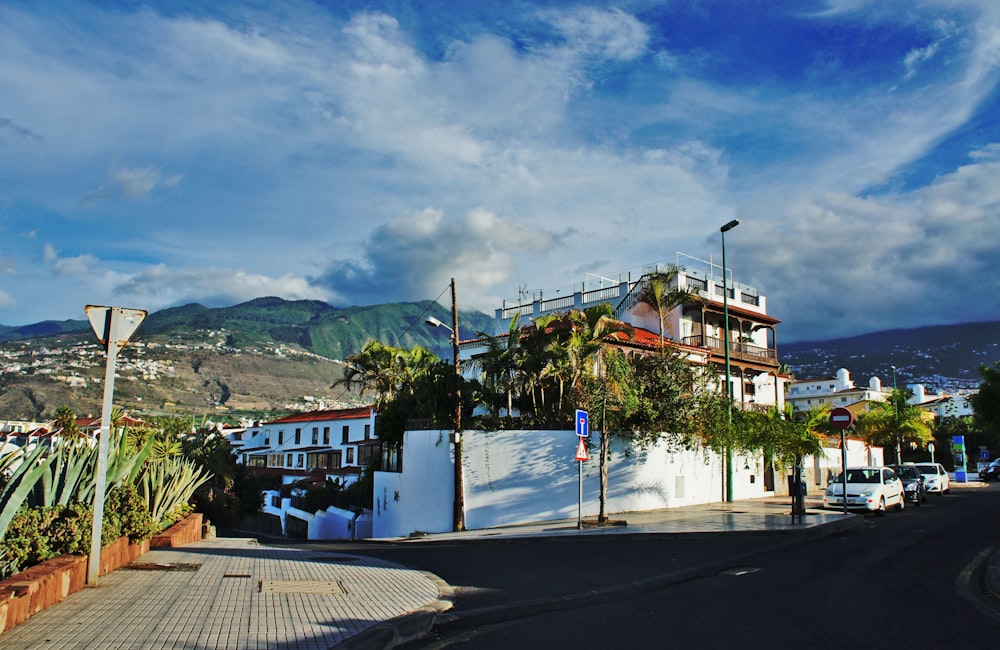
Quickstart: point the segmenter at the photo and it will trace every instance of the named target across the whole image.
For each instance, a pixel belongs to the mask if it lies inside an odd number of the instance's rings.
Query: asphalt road
[[[990,551],[1000,544],[1000,484],[985,488],[954,490],[949,495],[932,497],[926,506],[866,518],[864,527],[816,540],[775,537],[738,537],[627,541],[578,539],[560,542],[441,545],[349,546],[351,553],[368,554],[434,572],[456,588],[458,599],[452,617],[439,623],[430,638],[409,644],[406,648],[737,648],[944,648],[982,644],[1000,633],[1000,604],[983,593],[982,568]]]

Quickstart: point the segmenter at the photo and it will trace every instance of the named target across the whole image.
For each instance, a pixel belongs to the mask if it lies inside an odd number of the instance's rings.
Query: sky
[[[726,262],[735,280],[758,288],[778,325],[777,343],[835,338],[894,328],[1000,319],[1000,4],[994,0],[643,0],[618,2],[418,1],[18,2],[0,1],[0,319],[7,326],[83,317],[87,303],[155,310],[195,302],[216,308],[264,296],[321,300],[339,307],[432,299],[449,304],[448,284],[455,277],[459,308],[492,312],[522,295],[597,284],[660,263],[721,262],[720,226],[735,218],[742,223],[726,234]]]

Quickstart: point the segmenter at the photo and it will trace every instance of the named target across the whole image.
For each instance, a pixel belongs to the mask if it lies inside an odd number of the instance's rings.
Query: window
[[[243,438],[243,433],[241,432],[234,432],[232,438],[233,436],[233,440],[237,441],[241,441]]]
[[[354,463],[354,447],[350,447],[346,449],[346,463],[350,465]]]
[[[293,459],[293,454],[287,454],[287,459],[286,459],[288,467],[292,467]]]
[[[246,457],[245,464],[249,467],[266,467],[267,457],[260,455]]]
[[[304,458],[305,454],[297,454],[297,460],[296,467],[301,469],[304,465]]]
[[[278,436],[278,443],[279,445],[283,444],[283,431],[279,429]]]
[[[296,428],[295,431],[294,440],[294,444],[298,445],[301,444],[301,428]]]
[[[342,429],[342,444],[348,443],[349,439],[349,425],[344,425]]]
[[[311,445],[317,445],[319,440],[319,431],[318,427],[313,427],[312,432]]]
[[[323,445],[330,445],[330,427],[323,427]]]
[[[269,454],[267,458],[267,466],[272,467],[284,467],[284,454]]]
[[[369,424],[365,424],[364,427],[364,439],[366,440],[370,439],[371,435],[371,425]]]

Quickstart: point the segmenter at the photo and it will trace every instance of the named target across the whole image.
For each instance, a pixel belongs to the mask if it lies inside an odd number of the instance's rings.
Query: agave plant
[[[94,499],[99,450],[83,441],[69,440],[58,446],[51,453],[47,470],[41,473],[29,498],[30,505],[38,507],[65,505],[76,502],[89,503]],[[125,444],[126,434],[123,430],[113,430],[109,438],[108,461],[106,473],[106,484],[109,490],[121,481],[134,481],[142,464],[150,452],[153,440],[148,440],[138,451]]]
[[[0,538],[2,538],[15,514],[28,499],[40,478],[48,472],[53,460],[52,456],[45,458],[47,449],[39,446],[29,450],[22,448],[0,458],[0,474],[3,478],[0,484]]]
[[[173,457],[167,457],[145,463],[138,477],[138,487],[148,506],[154,521],[164,522],[168,514],[178,505],[187,503],[196,489],[213,475],[190,460]]]

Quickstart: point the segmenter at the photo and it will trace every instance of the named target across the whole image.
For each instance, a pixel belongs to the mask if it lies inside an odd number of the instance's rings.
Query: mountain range
[[[259,415],[322,407],[356,405],[366,398],[336,385],[343,372],[342,360],[373,339],[408,348],[418,344],[430,348],[441,358],[451,358],[451,333],[424,323],[429,316],[450,324],[450,312],[434,301],[339,308],[317,301],[288,301],[277,298],[261,298],[230,307],[214,308],[193,304],[150,313],[123,352],[119,372],[126,380],[116,384],[116,402],[134,412],[157,413]],[[839,368],[848,368],[857,385],[866,385],[872,376],[879,376],[883,385],[921,383],[930,391],[954,392],[979,386],[979,366],[1000,360],[1000,321],[882,331],[849,338],[778,344],[779,360],[800,380],[834,375]],[[104,357],[87,320],[45,321],[21,327],[0,327],[0,419],[43,419],[65,404],[81,414],[100,411]],[[459,312],[460,339],[474,338],[479,331],[493,333],[493,318],[480,312]]]

